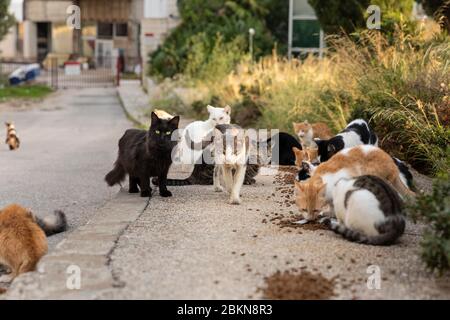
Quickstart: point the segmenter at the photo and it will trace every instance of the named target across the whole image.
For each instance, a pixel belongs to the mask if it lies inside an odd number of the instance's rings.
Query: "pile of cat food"
[[[265,278],[265,287],[261,289],[264,299],[283,300],[315,300],[328,299],[334,296],[335,285],[334,280],[330,280],[319,274],[313,274],[308,271],[303,270],[299,272],[295,270],[289,270],[282,272],[279,271]]]

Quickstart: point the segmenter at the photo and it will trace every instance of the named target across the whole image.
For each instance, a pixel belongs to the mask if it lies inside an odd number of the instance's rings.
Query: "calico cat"
[[[216,164],[214,170],[214,190],[217,192],[222,192],[221,180],[223,180],[224,187],[230,193],[229,204],[241,204],[240,191],[244,181],[247,163],[248,161],[250,144],[249,143],[249,138],[245,133],[243,129],[235,125],[217,125],[216,128],[218,131],[214,137],[216,146],[214,157]]]
[[[199,163],[202,156],[203,150],[210,142],[210,137],[214,129],[217,124],[229,124],[231,119],[231,109],[228,105],[224,108],[218,108],[208,105],[207,108],[209,115],[208,121],[195,121],[191,123],[184,129],[180,140],[177,146],[176,154],[176,158],[174,159],[174,163],[179,164],[195,164]]]
[[[356,119],[349,123],[346,128],[334,137],[328,140],[316,139],[315,141],[319,149],[319,158],[320,162],[324,162],[331,158],[335,154],[344,149],[364,144],[368,144],[378,146],[378,138],[368,125],[366,121],[361,119]]]
[[[150,177],[158,177],[159,181],[159,192],[162,197],[168,197],[173,196],[171,192],[167,190],[166,183],[168,170],[172,162],[172,151],[176,144],[176,140],[172,140],[172,134],[178,129],[179,119],[178,115],[169,120],[164,120],[159,118],[153,111],[151,117],[151,125],[148,131],[135,129],[128,129],[119,141],[119,148],[118,157],[114,165],[114,169],[105,176],[105,180],[110,187],[119,183],[125,179],[127,173],[129,176],[129,193],[138,193],[140,187],[140,193],[141,197],[151,197]]]
[[[295,146],[297,149],[302,150],[301,144],[294,137],[287,133],[283,132],[280,132],[275,135],[267,140],[267,146],[274,140],[274,144],[272,147],[272,158],[271,165],[286,165],[291,166],[295,165],[295,153],[292,151]],[[278,156],[278,158],[275,157]]]
[[[387,183],[382,179],[376,176],[369,175],[365,175],[352,179],[340,179],[335,185],[333,192],[333,205],[334,211],[337,221],[326,219],[323,221],[336,233],[351,241],[367,244],[376,245],[389,245],[393,243],[404,233],[405,227],[405,219],[403,213],[403,203],[397,192]]]
[[[293,123],[294,132],[297,134],[303,147],[317,148],[317,146],[314,140],[316,138],[323,140],[329,139],[334,136],[328,126],[324,123],[320,122],[311,124],[306,120],[304,122],[298,123]]]
[[[67,227],[66,215],[61,211],[55,211],[53,215],[43,218],[39,218],[30,211],[16,204],[12,204],[0,210],[0,265],[6,266],[10,273],[0,277],[0,282],[9,282],[19,275],[26,272],[34,271],[38,262],[47,252],[48,248],[46,236],[65,231]]]
[[[9,145],[9,149],[11,150],[15,150],[19,148],[20,146],[20,141],[18,137],[17,138],[17,133],[14,124],[11,122],[5,122],[6,128],[6,141],[5,143]]]
[[[310,179],[301,182],[295,181],[297,193],[296,203],[306,220],[315,220],[318,216],[325,204],[332,202],[332,193],[334,185],[339,179],[348,178],[348,179],[362,175],[374,175],[386,180],[403,196],[415,196],[415,193],[408,189],[401,180],[399,170],[392,158],[380,148],[370,145],[361,145],[355,147],[349,148],[338,153],[328,161],[319,165],[315,170]]]

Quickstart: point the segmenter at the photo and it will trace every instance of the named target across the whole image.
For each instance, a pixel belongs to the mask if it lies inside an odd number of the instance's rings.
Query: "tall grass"
[[[214,102],[220,104],[229,104],[235,107],[233,112],[238,123],[291,131],[292,122],[304,120],[325,122],[336,132],[342,129],[353,118],[362,117],[368,120],[382,139],[381,146],[392,154],[407,161],[426,174],[449,171],[446,148],[450,143],[450,44],[448,36],[440,36],[430,41],[419,40],[418,35],[405,34],[399,30],[393,45],[378,32],[361,32],[358,43],[346,37],[328,39],[331,49],[324,59],[311,56],[304,60],[288,60],[274,55],[261,59],[257,64],[247,60],[239,64],[235,70],[226,76],[214,78],[204,82],[199,81],[195,84],[205,90],[203,102]]]

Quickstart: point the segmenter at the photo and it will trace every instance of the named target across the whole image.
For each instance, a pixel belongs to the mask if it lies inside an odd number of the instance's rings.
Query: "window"
[[[124,37],[128,36],[128,24],[126,23],[119,23],[115,24],[115,36],[120,37]]]
[[[98,23],[97,28],[97,34],[98,38],[107,39],[112,39],[113,35],[113,24],[111,23]]]
[[[144,17],[147,18],[167,18],[168,16],[168,7],[167,0],[144,0]]]

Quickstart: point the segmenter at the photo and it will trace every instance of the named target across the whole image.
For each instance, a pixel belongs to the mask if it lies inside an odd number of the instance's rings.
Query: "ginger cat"
[[[321,122],[310,124],[306,119],[304,122],[298,123],[293,123],[294,132],[297,134],[300,140],[303,147],[311,147],[316,148],[317,146],[313,139],[317,138],[327,140],[334,136],[329,127],[325,123]]]
[[[47,252],[48,248],[46,236],[54,234],[66,230],[67,225],[66,218],[63,212],[55,210],[54,215],[46,217],[43,219],[37,217],[31,211],[16,204],[12,204],[0,210],[0,264],[6,267],[10,270],[10,274],[0,277],[0,282],[9,282],[19,275],[26,272],[34,271],[38,262]]]
[[[328,161],[319,165],[315,170],[310,179],[301,182],[295,181],[295,185],[297,192],[296,203],[306,220],[315,220],[322,211],[325,204],[331,204],[332,198],[332,193],[336,183],[343,178],[348,179],[363,175],[373,175],[385,180],[390,183],[402,196],[415,196],[414,192],[410,191],[402,181],[400,176],[400,172],[392,157],[381,149],[371,145],[361,145],[343,150],[335,155]]]
[[[295,164],[298,168],[302,167],[302,162],[306,161],[311,163],[315,163],[318,162],[318,149],[316,148],[306,148],[305,150],[301,150],[293,146],[292,151],[294,152],[295,156]]]

